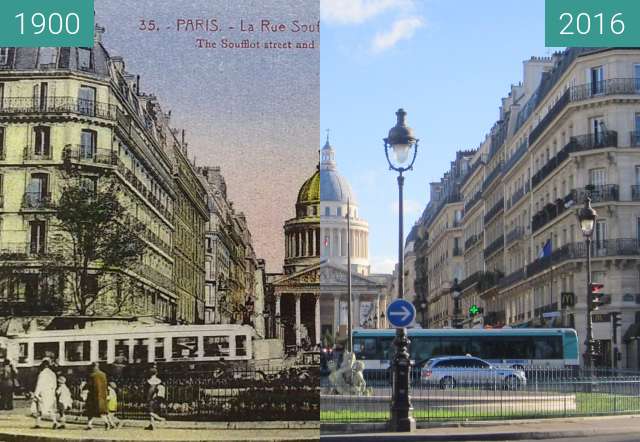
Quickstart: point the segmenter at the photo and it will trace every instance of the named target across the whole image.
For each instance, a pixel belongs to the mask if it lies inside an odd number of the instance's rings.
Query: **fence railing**
[[[419,421],[453,421],[584,416],[601,415],[631,414],[640,412],[640,373],[618,370],[545,369],[520,371],[496,367],[492,369],[452,369],[430,370],[413,367],[410,394],[413,407],[413,416]],[[329,377],[321,379],[321,423],[367,422],[384,421],[390,418],[391,383],[387,371],[365,372],[367,387],[366,395],[356,396],[334,394]]]
[[[161,403],[162,414],[169,420],[184,421],[299,421],[318,420],[320,411],[319,394],[320,377],[319,367],[302,368],[277,371],[252,369],[240,370],[225,370],[221,368],[215,371],[184,373],[159,373],[166,389],[166,397]],[[145,370],[141,370],[141,377],[123,378],[115,378],[118,403],[117,416],[123,419],[148,419],[148,385],[144,377]],[[74,401],[74,406],[71,414],[80,416],[84,413],[83,386],[78,380],[73,380],[70,387]]]
[[[48,97],[44,99],[29,97],[5,97],[2,101],[0,108],[0,115],[15,114],[40,114],[45,113],[60,114],[69,113],[91,117],[96,117],[111,120],[115,120],[117,107],[111,104],[66,96],[68,97]]]

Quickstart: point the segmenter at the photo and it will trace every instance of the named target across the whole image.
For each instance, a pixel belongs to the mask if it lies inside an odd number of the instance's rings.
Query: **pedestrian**
[[[108,388],[107,399],[107,405],[108,413],[107,417],[112,428],[122,428],[122,421],[119,420],[116,415],[117,411],[117,407],[118,402],[117,397],[117,387],[116,383],[112,381],[113,382],[109,382]]]
[[[35,424],[35,428],[40,428],[42,417],[50,416],[56,425],[57,424],[56,415],[56,400],[55,393],[57,385],[56,375],[50,367],[50,359],[44,358],[40,366],[40,370],[33,395],[32,412],[36,420]]]
[[[85,412],[88,418],[86,430],[91,430],[93,427],[93,422],[95,418],[102,418],[105,424],[105,429],[111,428],[107,416],[108,412],[107,407],[107,379],[105,373],[101,371],[97,362],[93,362],[90,366],[90,369],[86,384],[87,392],[87,399],[85,407]]]
[[[160,416],[162,413],[162,409],[166,395],[166,389],[161,379],[157,375],[157,369],[153,368],[150,371],[150,376],[147,381],[148,394],[147,395],[148,400],[150,424],[144,429],[149,430],[154,430],[155,428],[156,422],[164,422],[166,419]]]
[[[57,380],[57,386],[55,394],[57,410],[59,417],[59,423],[54,421],[53,429],[64,429],[66,426],[66,415],[73,405],[73,401],[71,396],[71,392],[66,384],[66,379],[64,376],[60,375]]]
[[[8,358],[5,358],[0,368],[0,410],[13,410],[13,397],[15,389],[19,387],[17,372]]]

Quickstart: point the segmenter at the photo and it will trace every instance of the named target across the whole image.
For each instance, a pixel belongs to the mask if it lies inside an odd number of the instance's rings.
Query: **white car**
[[[440,357],[429,359],[421,370],[421,379],[423,384],[436,385],[443,389],[451,389],[458,386],[477,387],[496,387],[508,389],[517,389],[526,385],[527,380],[524,371],[511,368],[498,368],[479,358],[468,356],[455,356],[453,357]]]

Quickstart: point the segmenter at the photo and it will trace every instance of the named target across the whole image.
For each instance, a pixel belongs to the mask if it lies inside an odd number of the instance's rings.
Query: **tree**
[[[92,315],[99,305],[102,314],[119,314],[125,305],[132,301],[136,290],[132,281],[123,270],[130,269],[141,259],[146,246],[141,237],[145,226],[127,216],[126,209],[118,199],[116,187],[113,183],[109,184],[95,190],[78,185],[69,185],[65,187],[59,201],[55,206],[58,223],[57,228],[60,234],[56,242],[60,255],[64,257],[67,279],[71,288],[73,306],[78,315]],[[102,310],[106,304],[111,306],[111,312]]]

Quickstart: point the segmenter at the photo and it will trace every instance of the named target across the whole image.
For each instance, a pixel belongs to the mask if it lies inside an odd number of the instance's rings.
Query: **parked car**
[[[429,359],[421,370],[421,380],[423,384],[437,386],[443,389],[450,389],[460,386],[517,389],[526,385],[526,376],[523,370],[508,368],[498,368],[479,358],[468,356],[456,356],[452,357],[440,357]]]

